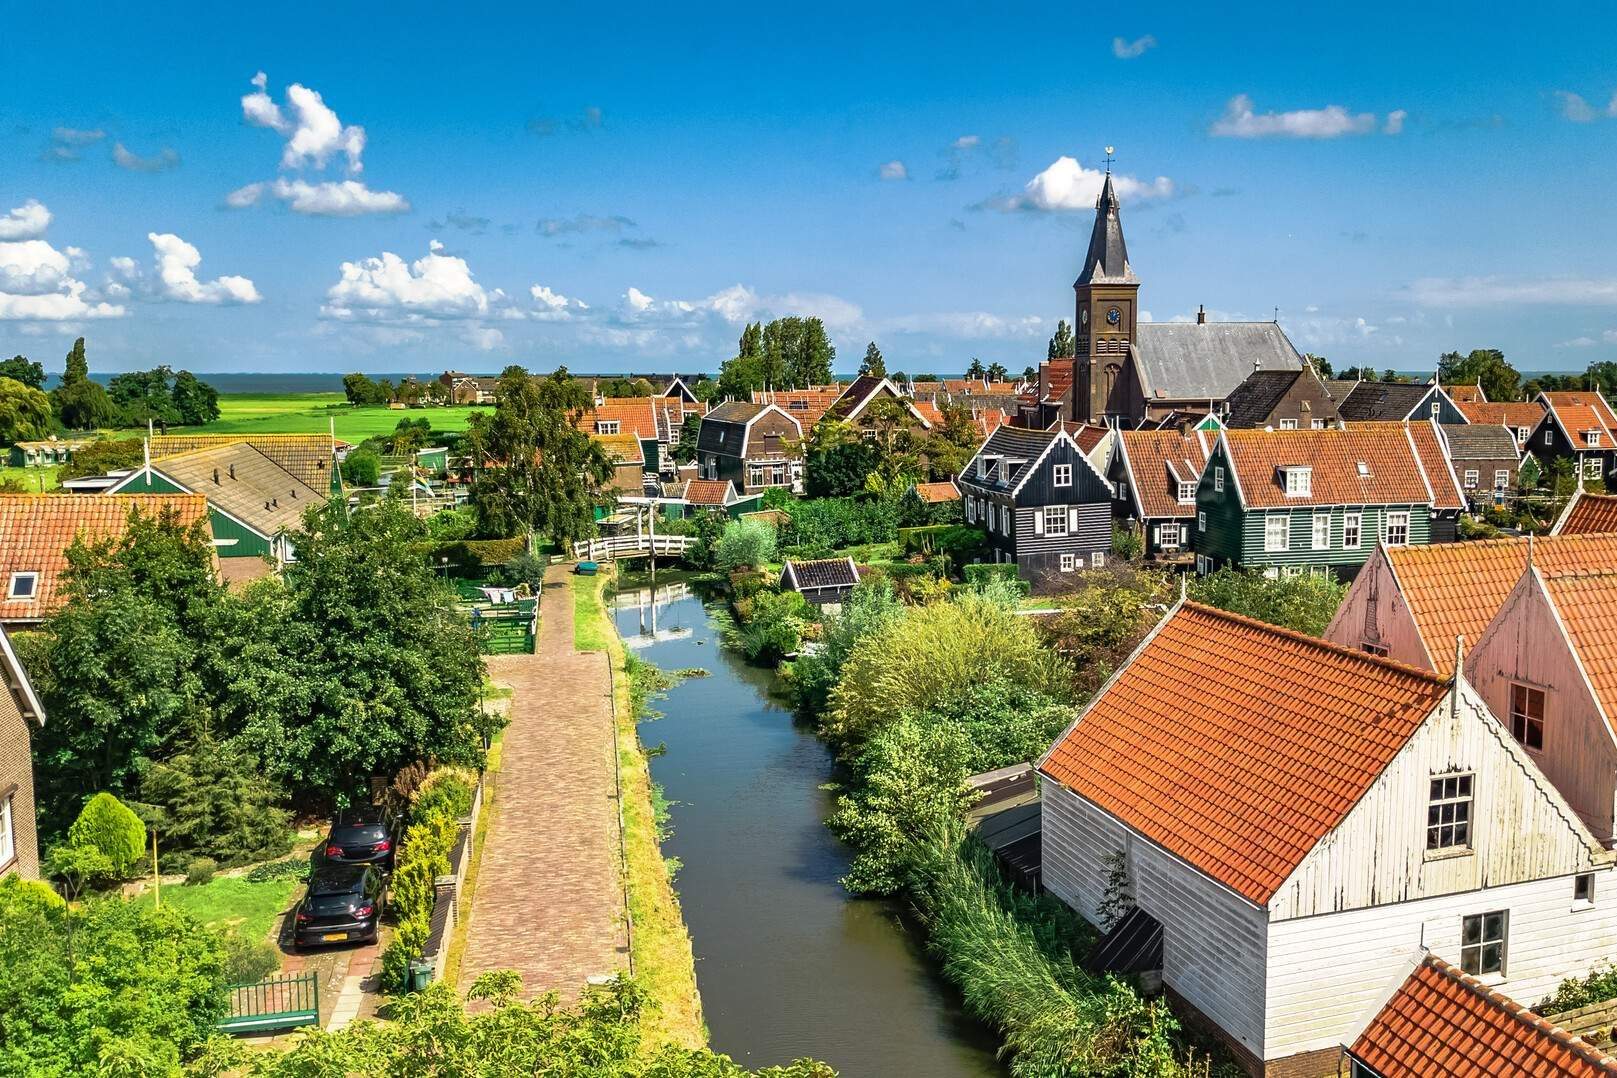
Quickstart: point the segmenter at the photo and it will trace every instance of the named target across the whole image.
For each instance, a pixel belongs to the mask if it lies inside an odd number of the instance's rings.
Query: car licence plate
[[[322,941],[330,942],[343,941],[347,939],[347,932],[339,932],[337,933],[327,933],[322,936]]]

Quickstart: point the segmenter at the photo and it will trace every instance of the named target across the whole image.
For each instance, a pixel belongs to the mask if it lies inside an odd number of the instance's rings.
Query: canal
[[[720,644],[719,630],[700,599],[679,583],[659,586],[653,622],[650,591],[623,592],[615,599],[617,628],[633,652],[667,670],[701,667],[711,676],[685,680],[654,705],[665,717],[640,724],[642,742],[667,749],[651,760],[651,773],[671,802],[672,836],[662,848],[682,864],[675,882],[693,942],[698,983],[712,1047],[753,1069],[808,1056],[828,1062],[847,1078],[904,1075],[968,1078],[1001,1074],[990,1033],[962,1012],[958,995],[930,966],[915,935],[903,928],[890,904],[850,898],[838,881],[848,866],[848,852],[823,825],[832,801],[822,786],[832,775],[832,759],[813,733],[770,695],[772,672],[747,665]]]

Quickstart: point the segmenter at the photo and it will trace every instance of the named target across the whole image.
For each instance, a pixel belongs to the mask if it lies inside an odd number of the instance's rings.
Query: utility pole
[[[152,861],[154,908],[160,909],[161,905],[160,892],[160,877],[158,867],[158,850],[157,833],[154,827],[152,831]]]

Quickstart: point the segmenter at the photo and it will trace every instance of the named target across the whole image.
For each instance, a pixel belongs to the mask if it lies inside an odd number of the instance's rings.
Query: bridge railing
[[[595,561],[625,557],[645,556],[654,553],[660,555],[680,555],[697,542],[696,537],[681,535],[661,535],[639,534],[595,538],[574,542],[573,551],[575,559]]]

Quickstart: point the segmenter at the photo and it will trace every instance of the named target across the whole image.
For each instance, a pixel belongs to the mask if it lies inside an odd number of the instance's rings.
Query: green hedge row
[[[462,768],[439,768],[428,775],[412,796],[410,825],[401,844],[391,885],[392,905],[397,921],[396,933],[383,954],[381,981],[383,991],[398,994],[408,987],[410,965],[421,958],[428,938],[435,899],[435,880],[450,873],[450,855],[459,832],[459,821],[470,812],[475,792],[476,776]]]

